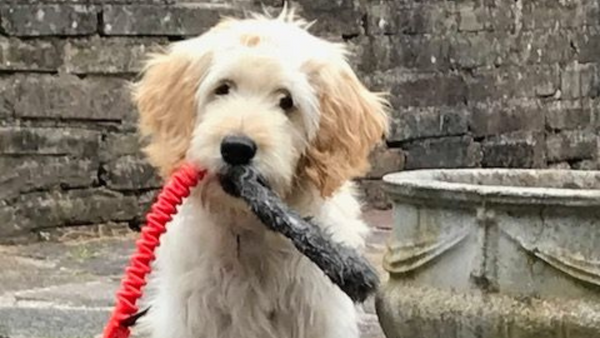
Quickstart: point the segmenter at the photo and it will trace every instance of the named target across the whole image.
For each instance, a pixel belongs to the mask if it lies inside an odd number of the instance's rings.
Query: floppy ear
[[[191,141],[197,111],[196,102],[196,91],[210,63],[210,54],[205,51],[195,51],[193,42],[185,42],[174,45],[164,53],[153,55],[148,62],[143,73],[141,80],[134,85],[134,100],[139,112],[139,128],[142,136],[148,139],[149,143],[144,150],[151,164],[158,168],[161,176],[168,177],[184,158]]]
[[[386,109],[387,103],[381,94],[374,93],[365,88],[345,61],[331,63],[307,65],[311,81],[317,89],[320,105],[320,118],[319,129],[315,138],[309,146],[301,161],[299,175],[303,175],[314,183],[323,197],[328,197],[348,180],[364,175],[369,169],[368,157],[370,152],[383,138],[387,132],[388,122]]]

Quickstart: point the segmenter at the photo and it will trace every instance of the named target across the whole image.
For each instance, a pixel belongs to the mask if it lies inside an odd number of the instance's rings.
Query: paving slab
[[[17,246],[0,246],[0,338],[88,338],[97,337],[109,316],[122,273],[134,248],[134,241],[138,234],[130,234],[125,236],[113,237],[100,237],[83,240],[71,240],[63,242],[43,242]],[[364,219],[374,227],[368,243],[366,256],[378,267],[384,278],[381,268],[381,257],[391,222],[391,213],[387,211],[367,211]],[[383,338],[375,312],[372,298],[365,303],[361,326],[362,338]]]

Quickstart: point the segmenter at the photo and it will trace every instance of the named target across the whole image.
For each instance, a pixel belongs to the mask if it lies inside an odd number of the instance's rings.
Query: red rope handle
[[[104,330],[103,338],[127,338],[130,334],[130,330],[123,322],[138,312],[137,300],[142,296],[142,289],[146,284],[146,277],[151,270],[150,265],[155,258],[155,250],[160,244],[159,238],[166,230],[166,224],[171,221],[178,205],[182,203],[183,199],[189,196],[191,190],[206,174],[206,170],[200,170],[189,164],[185,164],[175,172],[168,183],[162,189],[146,218],[147,225],[142,228],[140,239],[136,242],[137,250],[131,257],[129,266],[125,271],[125,275],[122,280],[120,289],[117,293],[117,301],[111,317]]]

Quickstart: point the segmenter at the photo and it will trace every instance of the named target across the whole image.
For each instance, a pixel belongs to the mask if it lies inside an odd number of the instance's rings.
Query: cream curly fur
[[[163,53],[152,56],[141,79],[135,86],[135,100],[140,112],[140,131],[150,140],[146,151],[151,162],[167,177],[182,161],[191,161],[208,169],[210,174],[193,192],[170,224],[158,251],[148,301],[153,307],[140,324],[142,331],[155,338],[359,338],[357,309],[350,299],[331,283],[319,269],[295,250],[288,240],[268,231],[249,213],[241,202],[226,195],[214,175],[225,165],[220,154],[220,144],[225,135],[244,134],[256,143],[258,149],[252,163],[291,207],[305,216],[310,216],[334,234],[334,240],[362,249],[368,230],[360,215],[360,207],[350,180],[366,172],[368,153],[384,134],[387,124],[383,98],[365,89],[347,63],[343,46],[324,41],[307,32],[307,23],[294,18],[293,12],[285,11],[278,18],[256,17],[241,20],[227,19],[200,37],[174,44]],[[296,107],[287,113],[280,108],[279,99],[290,92]],[[215,96],[215,89],[225,81],[232,86],[228,95]]]

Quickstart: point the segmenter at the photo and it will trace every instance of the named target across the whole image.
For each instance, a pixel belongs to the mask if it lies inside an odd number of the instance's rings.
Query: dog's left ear
[[[348,180],[364,175],[369,169],[368,157],[370,152],[386,136],[388,125],[387,102],[382,95],[369,91],[359,80],[346,61],[314,63],[305,64],[305,70],[309,75],[309,79],[318,92],[321,113],[318,132],[300,162],[298,177],[306,177],[315,184],[324,198],[330,196]]]

